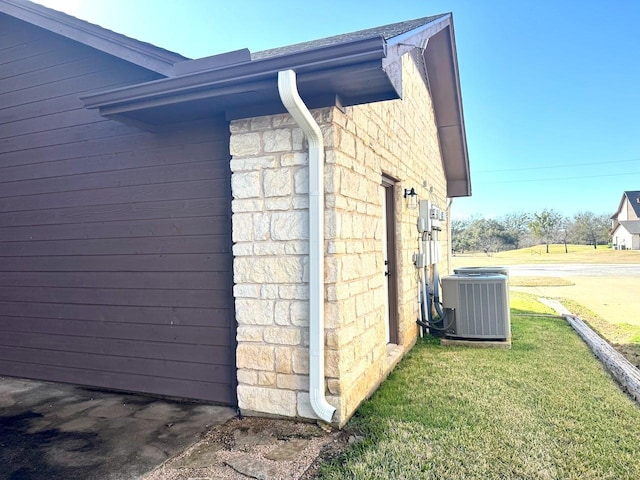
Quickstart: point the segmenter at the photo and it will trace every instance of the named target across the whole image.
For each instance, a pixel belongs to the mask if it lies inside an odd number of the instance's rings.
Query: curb
[[[636,367],[610,345],[594,331],[581,319],[573,315],[558,301],[544,298],[538,299],[543,303],[554,309],[565,318],[582,339],[590,348],[594,354],[601,362],[606,369],[630,396],[640,405],[640,370]]]

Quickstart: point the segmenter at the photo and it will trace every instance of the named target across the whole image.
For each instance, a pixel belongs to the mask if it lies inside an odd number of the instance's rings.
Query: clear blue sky
[[[595,213],[614,213],[624,190],[640,190],[640,1],[552,0],[458,0],[322,0],[314,2],[299,0],[37,0],[43,4],[132,37],[195,58],[247,47],[255,51],[444,12],[453,12],[474,196],[454,201],[453,216],[460,219],[474,214],[496,216],[515,211],[538,211],[550,207],[567,216],[586,209]]]

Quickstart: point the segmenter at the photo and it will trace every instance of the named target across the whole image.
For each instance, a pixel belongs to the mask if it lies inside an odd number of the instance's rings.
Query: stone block
[[[293,204],[291,196],[287,197],[281,197],[267,198],[264,202],[264,206],[267,211],[283,211],[290,210]]]
[[[274,155],[264,155],[266,156],[250,157],[235,157],[230,162],[230,168],[232,172],[255,171],[255,170],[275,168],[277,165],[277,157]]]
[[[250,120],[250,125],[251,131],[267,130],[272,128],[272,116],[263,116],[261,117],[255,117]]]
[[[299,283],[304,280],[304,274],[305,262],[303,258],[290,256],[280,256],[278,257],[260,257],[259,262],[256,258],[242,257],[236,257],[234,261],[234,279],[236,283],[275,284],[292,284]]]
[[[342,392],[341,386],[339,381],[335,379],[329,379],[327,382],[327,388],[329,392],[333,395],[340,395]]]
[[[291,324],[290,307],[290,301],[277,301],[275,305],[275,312],[274,316],[276,325],[280,325],[287,326]]]
[[[238,344],[236,352],[236,364],[239,369],[243,368],[264,371],[273,371],[275,367],[275,349],[273,346],[252,344]]]
[[[257,379],[258,385],[263,386],[276,386],[277,382],[277,376],[275,372],[271,372],[259,371],[257,374]]]
[[[265,329],[263,337],[266,343],[282,345],[296,345],[300,344],[301,338],[301,333],[299,328],[274,327],[270,327]]]
[[[294,151],[302,151],[300,150],[307,151],[306,144],[304,134],[300,128],[293,128],[292,133],[292,147]]]
[[[293,208],[296,209],[308,209],[309,207],[309,201],[307,196],[297,196],[293,197]]]
[[[325,349],[325,374],[327,377],[340,378],[340,358],[341,352],[333,350]],[[342,348],[348,348],[347,346]]]
[[[270,230],[271,216],[267,213],[255,213],[252,218],[253,224],[253,232],[254,240],[259,241],[270,240],[269,231]]]
[[[287,347],[276,347],[276,364],[275,369],[276,373],[283,374],[289,374],[293,373],[292,366],[292,350]]]
[[[257,256],[265,256],[284,255],[286,246],[284,243],[268,242],[260,242],[254,244],[253,253]]]
[[[290,128],[286,128],[284,129],[274,129],[263,132],[264,150],[266,152],[288,152],[292,150],[292,133]]]
[[[247,325],[238,325],[236,333],[236,338],[238,342],[244,342],[263,343],[263,327]]]
[[[276,170],[268,170],[263,173],[263,190],[265,197],[277,197],[290,195],[292,191],[292,185],[291,170],[287,168],[281,168]]]
[[[233,173],[231,180],[232,194],[235,199],[242,199],[259,197],[261,193],[260,176],[260,172],[250,171],[251,172]]]
[[[253,132],[248,133],[240,133],[231,135],[230,142],[230,152],[232,156],[238,156],[255,155],[261,153],[262,149],[261,147],[260,134]]]
[[[239,369],[237,371],[237,379],[239,384],[253,385],[257,385],[257,372],[253,370]]]
[[[282,167],[293,166],[301,166],[308,165],[308,153],[304,152],[293,152],[289,153],[285,153],[281,155],[280,163]]]
[[[271,214],[270,236],[274,240],[300,240],[308,238],[309,228],[309,220],[307,212],[297,211],[291,211],[289,212],[275,212]]]
[[[278,388],[290,390],[298,390],[309,391],[309,377],[306,375],[298,375],[282,374],[278,374],[276,380],[276,384]]]
[[[237,213],[232,216],[232,238],[234,242],[249,242],[253,241],[253,214],[249,213]]]
[[[300,301],[301,302],[291,302],[290,311],[291,324],[295,326],[302,327],[308,327],[309,323],[309,303]]]
[[[240,120],[234,120],[230,122],[230,130],[231,134],[245,133],[250,131],[250,119],[242,119]]]
[[[239,324],[252,325],[272,325],[274,322],[274,301],[270,300],[243,298],[236,298],[235,302],[236,312],[236,319]]]
[[[339,349],[339,342],[340,338],[337,331],[334,329],[325,329],[325,346],[328,348],[335,349],[335,350]]]
[[[258,198],[256,199],[250,198],[252,199],[232,199],[232,211],[235,215],[235,213],[251,212],[262,211],[264,208],[264,204],[263,200]]]
[[[278,285],[264,284],[260,286],[260,299],[275,299],[279,298],[278,293]]]
[[[309,374],[309,353],[308,349],[304,348],[295,348],[291,350],[292,365],[292,369],[293,373],[300,374]]]
[[[233,293],[235,298],[258,298],[258,288],[256,285],[236,284],[233,288]]]
[[[297,400],[295,391],[244,385],[239,385],[237,389],[238,401],[238,405],[241,410],[246,410],[290,417],[295,417],[297,410]]]
[[[291,240],[284,243],[285,247],[285,254],[290,255],[308,255],[309,251],[309,242],[305,240],[301,241]]]
[[[296,169],[294,173],[294,192],[297,194],[307,194],[309,191],[309,172],[307,168]]]
[[[297,416],[302,418],[313,419],[319,419],[313,410],[310,401],[310,397],[308,392],[297,392]]]
[[[309,290],[308,285],[303,285],[280,285],[278,288],[278,294],[279,298],[283,299],[298,300],[307,300],[309,297]]]
[[[248,242],[242,243],[235,243],[232,247],[232,252],[234,257],[251,256],[253,255],[253,244]]]
[[[287,126],[294,127],[297,125],[295,121],[291,115],[287,114],[282,114],[276,115],[271,116],[273,128],[277,128]]]
[[[362,264],[361,259],[359,255],[345,255],[341,257],[340,280],[347,281],[361,278],[362,274]]]

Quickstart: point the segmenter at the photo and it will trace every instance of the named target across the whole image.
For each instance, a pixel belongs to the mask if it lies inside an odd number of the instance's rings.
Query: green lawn
[[[512,324],[513,346],[512,350],[492,350],[463,347],[443,347],[434,339],[421,340],[370,400],[363,404],[346,428],[364,437],[352,447],[341,457],[322,467],[320,479],[533,479],[640,479],[640,408],[621,392],[591,353],[563,319],[552,317],[531,316],[553,312],[532,297],[521,293],[512,293]]]
[[[611,264],[624,263],[640,263],[640,251],[624,250],[613,250],[605,246],[599,246],[596,250],[592,246],[582,245],[567,245],[568,253],[565,253],[565,247],[561,244],[551,244],[550,253],[546,254],[546,246],[542,245],[526,248],[493,253],[489,256],[481,252],[458,254],[452,257],[453,268],[464,266],[474,266],[528,264],[549,263],[607,263]]]

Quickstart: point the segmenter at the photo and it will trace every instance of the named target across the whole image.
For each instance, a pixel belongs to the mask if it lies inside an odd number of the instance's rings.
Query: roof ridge
[[[0,12],[24,21],[105,52],[133,63],[141,57],[150,60],[143,67],[165,75],[169,74],[173,64],[190,59],[177,53],[105,28],[101,26],[45,6],[29,0],[0,0]],[[153,63],[156,68],[148,64]]]
[[[252,52],[252,60],[265,58],[322,47],[355,40],[382,36],[385,41],[408,32],[446,16],[451,14],[449,12],[435,15],[397,22],[380,26],[330,36],[308,41],[277,47],[256,52]]]

